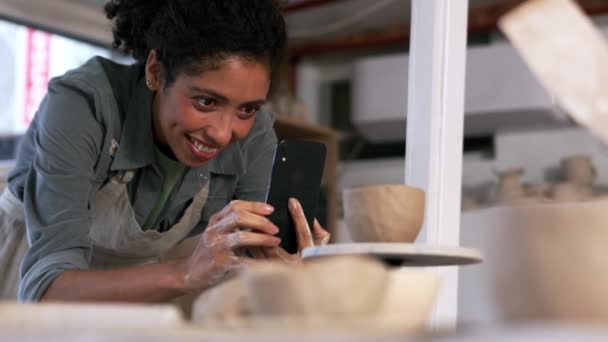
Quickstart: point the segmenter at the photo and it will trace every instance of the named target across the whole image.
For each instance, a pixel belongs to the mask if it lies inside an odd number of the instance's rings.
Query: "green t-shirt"
[[[142,228],[144,230],[156,229],[161,212],[170,196],[178,181],[185,172],[187,168],[186,166],[168,157],[156,147],[155,150],[155,154],[163,175],[163,182],[160,193],[155,203]]]

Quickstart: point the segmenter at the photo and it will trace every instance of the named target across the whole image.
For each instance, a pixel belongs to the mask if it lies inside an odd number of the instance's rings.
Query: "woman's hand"
[[[315,218],[312,229],[310,229],[303,210],[298,200],[290,197],[288,205],[290,213],[294,222],[298,244],[298,253],[292,255],[279,246],[260,248],[251,248],[249,249],[256,259],[268,259],[281,260],[287,262],[296,264],[301,263],[301,252],[303,249],[317,245],[324,245],[328,243],[331,237],[330,233],[323,228]]]
[[[232,202],[219,212],[213,215],[197,246],[191,256],[183,260],[180,267],[185,282],[184,287],[187,292],[208,288],[216,284],[224,278],[228,273],[232,272],[253,261],[249,258],[240,256],[235,251],[248,247],[275,248],[280,244],[280,239],[274,235],[280,231],[266,216],[273,212],[273,208],[265,203],[242,201],[232,201]],[[240,230],[245,227],[251,230]]]

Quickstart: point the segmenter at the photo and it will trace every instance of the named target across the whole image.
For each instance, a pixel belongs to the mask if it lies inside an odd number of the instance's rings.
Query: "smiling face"
[[[146,75],[150,88],[156,91],[153,102],[152,110],[155,141],[159,145],[168,145],[178,161],[190,167],[202,166],[230,144],[246,137],[253,125],[257,110],[266,100],[270,85],[270,72],[268,66],[260,62],[252,61],[237,57],[230,57],[223,60],[218,67],[195,75],[180,73],[169,87],[164,87],[160,77],[162,68],[152,51],[146,65]]]

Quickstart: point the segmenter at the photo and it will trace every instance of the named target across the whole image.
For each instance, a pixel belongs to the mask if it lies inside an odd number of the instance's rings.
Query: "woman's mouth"
[[[189,145],[192,153],[197,157],[203,159],[210,159],[219,153],[220,149],[206,145],[200,141],[190,136],[188,136]]]

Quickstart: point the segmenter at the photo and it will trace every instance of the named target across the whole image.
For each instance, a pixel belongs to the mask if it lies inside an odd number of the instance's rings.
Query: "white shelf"
[[[536,79],[513,47],[507,43],[501,42],[488,45],[468,48],[465,91],[465,136],[475,136],[493,134],[497,132],[570,127],[571,123],[557,106],[554,100]],[[409,55],[392,55],[362,59],[354,64],[352,104],[353,112],[353,121],[363,135],[373,141],[399,140],[403,138],[403,130],[406,125],[408,93],[416,90],[408,87],[409,70],[402,65],[409,65]]]

